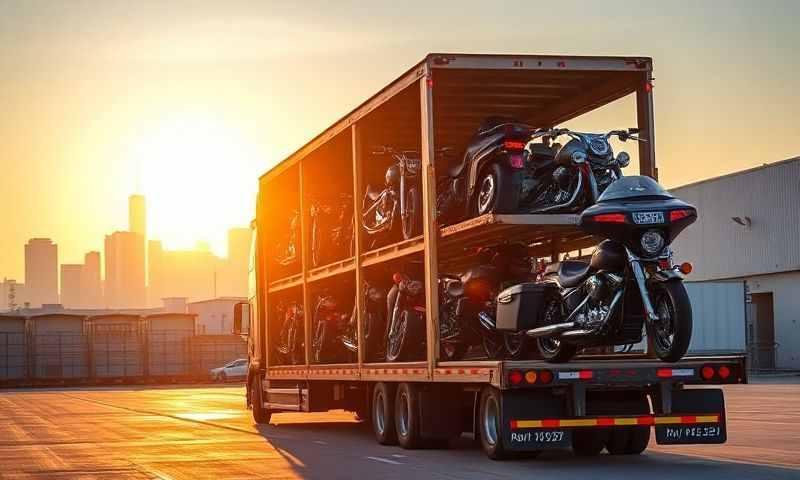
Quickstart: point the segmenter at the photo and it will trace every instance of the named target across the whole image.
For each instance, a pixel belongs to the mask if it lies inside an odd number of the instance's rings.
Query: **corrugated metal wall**
[[[690,279],[694,281],[739,277],[800,269],[800,176],[800,158],[770,166],[706,181],[670,190],[673,194],[697,207],[699,214],[699,220],[683,232],[673,244],[677,261],[691,261],[695,267]],[[739,217],[744,223],[749,216],[750,226],[744,226],[735,222],[732,217]]]
[[[84,331],[84,323],[85,317],[77,315],[51,314],[32,318],[33,361],[34,369],[33,377],[37,378],[70,379],[89,377],[88,339]]]
[[[179,376],[191,374],[192,369],[191,340],[195,332],[196,315],[188,314],[158,314],[145,317],[147,325],[148,374],[152,376]]]
[[[24,379],[28,374],[28,356],[26,324],[26,319],[23,317],[5,317],[0,320],[0,381],[7,380]]]
[[[746,342],[745,295],[743,282],[685,282],[692,306],[693,320],[693,329],[689,352],[695,354],[728,353],[744,353],[746,349]]]
[[[142,325],[139,315],[107,315],[90,318],[92,365],[92,372],[95,377],[136,377],[144,375],[144,351]]]

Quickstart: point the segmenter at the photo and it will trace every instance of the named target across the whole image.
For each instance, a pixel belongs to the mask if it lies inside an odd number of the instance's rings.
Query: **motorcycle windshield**
[[[598,203],[608,201],[612,201],[636,199],[645,197],[650,198],[672,199],[674,197],[654,180],[646,176],[627,176],[618,179],[611,183],[601,195],[598,199]]]

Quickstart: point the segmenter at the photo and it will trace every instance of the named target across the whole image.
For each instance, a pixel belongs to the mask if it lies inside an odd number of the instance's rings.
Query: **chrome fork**
[[[628,260],[630,265],[638,288],[640,292],[645,313],[649,322],[653,324],[659,321],[659,317],[655,311],[649,296],[646,285],[646,280],[644,271],[641,265],[641,259],[632,252],[629,248],[625,247]]]

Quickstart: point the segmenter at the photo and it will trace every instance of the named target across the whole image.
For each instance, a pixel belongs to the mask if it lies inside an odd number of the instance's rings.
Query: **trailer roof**
[[[647,82],[652,71],[652,60],[648,57],[487,54],[465,54],[431,53],[396,79],[297,150],[261,177],[274,176],[294,164],[333,137],[430,72],[434,95],[434,126],[445,124],[446,130],[437,133],[437,140],[443,144],[461,140],[468,131],[473,131],[481,120],[492,115],[502,115],[516,118],[536,126],[551,126],[587,112],[635,91],[645,77]]]

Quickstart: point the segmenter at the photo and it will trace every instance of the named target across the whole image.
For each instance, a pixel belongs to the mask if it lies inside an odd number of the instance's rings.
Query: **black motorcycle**
[[[276,244],[275,249],[278,253],[275,259],[278,265],[285,267],[292,265],[299,261],[299,253],[297,248],[298,240],[298,233],[300,218],[299,211],[295,210],[289,220],[289,228],[284,237],[284,241]]]
[[[313,363],[337,363],[353,361],[356,357],[350,353],[357,353],[357,343],[354,351],[345,348],[343,338],[347,332],[347,324],[351,321],[351,316],[341,310],[338,302],[334,296],[328,293],[319,295],[315,304],[313,320],[315,331],[312,344]]]
[[[524,332],[511,332],[498,330],[495,323],[497,294],[508,285],[532,280],[531,267],[532,263],[526,247],[515,243],[483,248],[478,253],[476,264],[460,275],[440,275],[439,281],[440,293],[440,354],[444,360],[460,360],[471,346],[480,344],[484,355],[490,359],[518,359],[526,352],[527,338]]]
[[[411,274],[398,272],[393,275],[394,284],[389,291],[387,297],[387,311],[389,320],[386,333],[386,360],[390,362],[420,360],[425,358],[426,332],[426,306],[424,288],[424,282],[416,279],[421,277],[418,271]]]
[[[310,232],[310,253],[312,268],[324,265],[341,258],[350,257],[354,254],[354,237],[353,206],[352,197],[347,194],[341,194],[337,203],[333,204],[316,201],[312,203],[310,210],[311,225]]]
[[[365,281],[364,288],[365,308],[363,312],[364,321],[362,326],[364,341],[364,359],[368,362],[385,360],[386,323],[386,291]],[[341,338],[345,348],[354,354],[358,353],[357,328],[357,311],[354,305],[351,317]]]
[[[279,364],[295,365],[305,363],[304,355],[303,310],[301,305],[297,302],[279,303],[276,310],[278,316],[283,318],[282,326],[278,337],[277,350]]]
[[[565,261],[548,265],[538,286],[550,286],[553,294],[541,295],[543,307],[540,311],[538,326],[527,330],[527,335],[535,337],[542,356],[550,362],[565,362],[571,359],[579,349],[592,346],[628,345],[640,342],[644,325],[658,358],[668,362],[678,361],[688,349],[692,328],[692,312],[682,275],[691,272],[690,264],[674,265],[669,245],[680,232],[697,219],[697,213],[694,207],[673,197],[651,178],[642,176],[630,176],[614,181],[599,198],[597,203],[582,213],[580,223],[582,229],[604,239],[598,246],[589,262]],[[513,296],[500,293],[499,302],[513,303]]]
[[[446,170],[446,175],[438,180],[437,215],[442,223],[452,223],[487,213],[562,213],[579,211],[595,202],[600,193],[614,180],[622,176],[621,169],[629,164],[630,158],[626,152],[621,152],[615,157],[608,141],[614,135],[624,142],[629,139],[638,140],[635,129],[598,134],[572,132],[566,129],[533,129],[526,124],[506,119],[492,118],[483,123],[471,140],[461,161]],[[570,136],[570,141],[562,146],[552,142],[562,135]]]
[[[372,237],[370,248],[375,247],[380,238],[392,237],[397,224],[400,228],[403,239],[409,239],[420,235],[422,231],[421,190],[419,175],[421,167],[421,161],[418,151],[397,151],[390,147],[381,147],[373,152],[373,155],[391,155],[392,163],[386,171],[384,187],[380,190],[373,189],[371,185],[367,186],[362,205],[362,226],[366,233]]]

